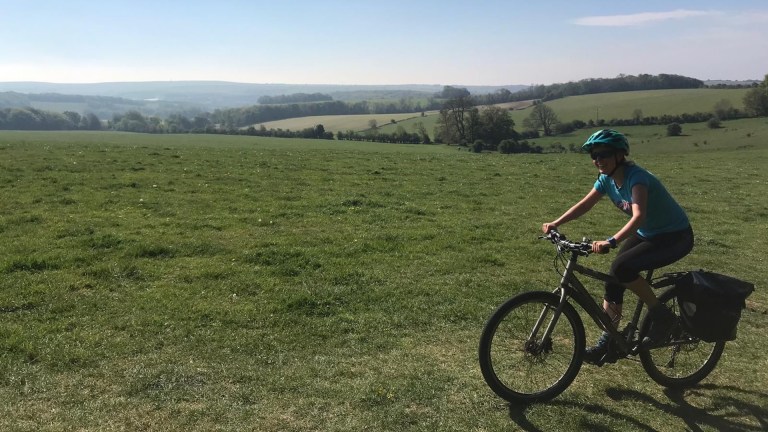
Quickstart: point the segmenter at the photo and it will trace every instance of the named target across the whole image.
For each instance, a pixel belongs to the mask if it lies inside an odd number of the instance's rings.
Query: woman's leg
[[[693,233],[690,228],[684,231],[660,235],[651,239],[645,239],[635,236],[627,240],[612,264],[611,274],[615,276],[621,284],[635,293],[645,304],[654,305],[657,301],[655,294],[645,279],[640,276],[640,272],[667,266],[679,260],[690,252],[693,246]]]
[[[631,282],[626,283],[625,285],[629,290],[633,292],[638,296],[641,301],[650,307],[652,307],[658,304],[658,300],[656,296],[648,282],[642,277],[638,277],[637,279]]]
[[[622,245],[612,265],[610,274],[616,277],[620,283],[612,282],[606,283],[603,309],[617,328],[622,315],[624,290],[628,288],[638,296],[640,300],[662,315],[664,311],[658,311],[658,299],[647,281],[639,275],[641,271],[655,269],[674,263],[689,253],[693,246],[693,231],[689,230],[658,237],[651,240],[644,239],[636,235],[626,240]],[[610,339],[605,332],[595,345],[585,350],[585,361],[598,364],[605,359]],[[658,328],[652,338],[656,340],[665,337]]]
[[[624,293],[627,287],[624,284],[616,282],[606,282],[605,287],[605,292],[603,304],[603,309],[617,328],[622,316]],[[615,259],[614,263],[623,261],[624,257],[634,248],[643,243],[643,239],[637,236],[633,236],[623,242]],[[616,277],[613,265],[610,274]]]
[[[688,230],[661,235],[641,242],[631,248],[618,255],[612,266],[612,272],[617,277],[618,281],[635,293],[649,308],[649,312],[652,318],[652,323],[643,342],[645,344],[655,345],[666,339],[675,320],[674,316],[669,309],[659,303],[653,290],[645,279],[640,276],[640,271],[658,268],[674,263],[689,253],[693,246],[693,231],[689,228]]]

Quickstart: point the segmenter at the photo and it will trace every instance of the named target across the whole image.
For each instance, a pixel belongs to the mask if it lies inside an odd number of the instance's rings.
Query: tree
[[[79,128],[82,118],[80,114],[75,112],[69,111],[64,111],[63,114],[69,121],[72,124],[73,128]]]
[[[119,131],[136,132],[148,132],[150,128],[147,119],[143,117],[143,115],[137,111],[128,111],[124,116],[114,116],[114,129]]]
[[[490,106],[483,109],[480,113],[480,122],[478,134],[478,138],[483,140],[491,150],[496,149],[499,143],[503,140],[511,138],[517,138],[517,133],[513,130],[514,122],[509,114],[509,111],[497,106]]]
[[[34,130],[38,128],[41,122],[39,117],[29,110],[23,109],[11,109],[7,115],[6,124],[6,129],[29,130]]]
[[[314,131],[314,137],[317,138],[321,138],[325,137],[325,129],[323,125],[319,124],[315,126]]]
[[[102,126],[101,121],[94,113],[86,113],[81,119],[80,128],[87,130],[101,130]]]
[[[473,138],[472,133],[476,125],[476,108],[472,114],[473,108],[468,92],[461,97],[449,99],[444,105],[440,112],[438,120],[438,127],[440,138],[442,142],[451,143],[464,143],[469,142]]]
[[[430,144],[431,142],[429,135],[426,128],[423,123],[423,122],[420,121],[415,123],[413,127],[416,132],[420,137],[421,138],[421,142],[425,144]]]
[[[712,116],[707,122],[707,126],[711,129],[717,129],[721,127],[721,119],[716,116]]]
[[[642,121],[644,117],[643,112],[641,109],[637,108],[633,111],[632,118],[633,116],[633,122],[636,124],[640,124]]]
[[[507,154],[516,153],[519,147],[517,140],[508,139],[504,139],[499,144],[498,149],[500,153]]]
[[[182,115],[178,114],[173,114],[167,118],[165,123],[167,132],[172,133],[186,132],[190,130],[192,126],[191,121],[186,117]]]
[[[667,126],[667,136],[677,136],[681,135],[682,131],[682,128],[680,124],[676,122],[675,122],[668,125]]]
[[[479,134],[482,123],[479,112],[478,108],[472,107],[467,111],[466,120],[466,125],[465,129],[466,135],[465,140],[468,142],[475,141]]]
[[[470,92],[465,88],[460,88],[449,86],[444,86],[443,90],[437,96],[443,99],[461,99],[470,97]]]
[[[476,153],[481,153],[485,146],[485,143],[481,140],[479,139],[474,142],[472,147],[472,151]]]
[[[722,99],[714,105],[713,111],[715,115],[718,119],[727,119],[735,117],[736,111],[729,99]]]
[[[747,113],[753,116],[768,116],[768,91],[762,88],[758,87],[750,90],[745,94],[743,101],[744,107]]]
[[[535,105],[530,114],[524,121],[523,126],[528,129],[537,130],[542,129],[545,136],[551,136],[553,133],[553,129],[555,124],[559,123],[559,120],[553,109],[543,103],[539,103]]]
[[[755,116],[768,116],[768,74],[766,74],[764,80],[756,87],[748,91],[745,95],[743,101],[745,109],[748,114]]]
[[[368,125],[369,129],[364,133],[369,136],[375,136],[378,132],[378,124],[376,119],[371,119],[368,121]]]
[[[558,135],[570,133],[575,131],[577,129],[576,128],[573,123],[556,123],[554,126],[554,133]]]

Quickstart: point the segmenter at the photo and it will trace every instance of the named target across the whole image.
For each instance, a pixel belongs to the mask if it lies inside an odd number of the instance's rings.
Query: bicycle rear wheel
[[[682,388],[696,385],[713,371],[724,351],[725,341],[709,342],[703,341],[687,333],[679,318],[680,308],[673,288],[660,296],[659,300],[670,308],[678,317],[678,321],[674,328],[669,342],[657,348],[641,348],[639,354],[642,366],[649,376],[660,385],[670,388]],[[650,320],[647,315],[641,326],[641,334],[645,334],[650,326]]]
[[[553,318],[553,313],[559,305],[560,298],[554,294],[540,291],[525,293],[512,298],[500,306],[487,322],[481,336],[479,348],[479,362],[484,379],[491,389],[502,398],[512,403],[529,403],[550,400],[564,391],[576,377],[582,364],[585,341],[584,329],[581,319],[571,304],[565,303],[550,338],[543,339],[543,334]],[[541,326],[535,326],[542,316]]]

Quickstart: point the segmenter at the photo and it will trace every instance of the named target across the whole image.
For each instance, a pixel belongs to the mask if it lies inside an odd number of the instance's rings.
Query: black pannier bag
[[[735,340],[737,325],[740,319],[742,310],[746,307],[745,300],[754,290],[754,284],[728,276],[702,270],[683,273],[675,283],[682,321],[689,332],[700,339],[709,342]]]

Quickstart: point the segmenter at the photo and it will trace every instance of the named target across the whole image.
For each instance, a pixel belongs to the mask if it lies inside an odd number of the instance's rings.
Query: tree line
[[[608,78],[586,79],[574,82],[561,83],[549,85],[536,85],[511,94],[513,101],[536,100],[548,101],[565,97],[592,94],[633,91],[650,90],[699,88],[705,87],[704,82],[700,80],[679,75],[667,74],[654,75],[644,74],[636,76],[622,74],[615,78]]]
[[[58,106],[63,107],[55,111],[60,113],[67,111],[76,112],[82,115],[92,113],[102,120],[109,118],[115,113],[124,113],[132,110],[139,111],[146,115],[165,117],[175,114],[191,116],[201,113],[201,109],[190,103],[159,100],[135,100],[118,97],[83,95],[76,95],[53,93],[21,93],[10,91],[12,92],[0,92],[0,109],[9,108],[25,109],[29,107],[49,107]],[[51,110],[54,108],[45,108]]]
[[[5,130],[98,130],[102,129],[102,124],[99,118],[93,113],[87,113],[83,115],[75,112],[67,111],[60,113],[41,110],[33,108],[5,108],[0,110],[0,129]]]

